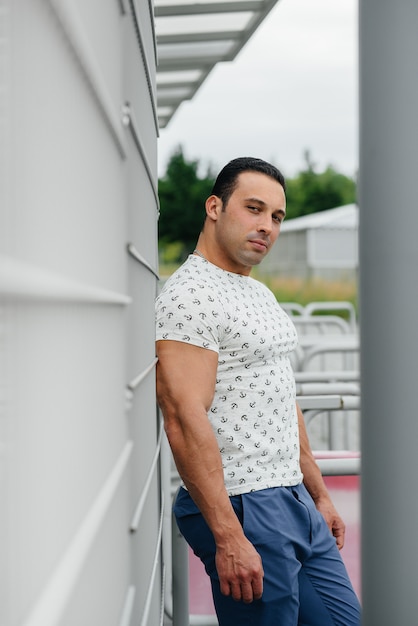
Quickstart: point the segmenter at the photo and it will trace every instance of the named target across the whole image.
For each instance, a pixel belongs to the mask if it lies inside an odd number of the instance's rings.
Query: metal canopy
[[[155,26],[157,42],[158,63],[157,72],[157,93],[159,128],[166,126],[183,100],[191,99],[216,64],[220,62],[233,60],[278,0],[234,0],[222,2],[207,0],[202,2],[167,0],[155,0]]]

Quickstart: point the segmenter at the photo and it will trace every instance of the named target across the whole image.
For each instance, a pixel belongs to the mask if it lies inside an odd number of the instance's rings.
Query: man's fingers
[[[340,550],[343,548],[344,544],[344,540],[345,536],[344,532],[342,533],[334,533],[335,538],[338,549]]]
[[[220,581],[220,590],[223,595],[227,596],[231,595],[231,587],[229,583],[230,582],[223,582],[221,579]]]
[[[263,587],[263,581],[262,578],[259,580],[255,580],[251,582],[239,582],[228,584],[221,584],[220,587],[222,595],[231,595],[234,600],[238,601],[242,601],[245,603],[250,603],[254,600],[258,600],[262,597]]]
[[[341,520],[341,523],[338,519],[338,523],[334,523],[332,527],[331,526],[331,531],[335,538],[338,549],[340,550],[342,549],[344,545],[345,535],[345,526]]]
[[[241,591],[241,587],[240,583],[233,583],[230,588],[231,590],[231,594],[234,600],[238,601],[241,600],[242,596]]]
[[[263,590],[263,579],[264,573],[261,558],[252,545],[244,537],[244,548],[238,543],[238,549],[233,545],[234,551],[230,549],[227,553],[224,548],[218,550],[216,556],[216,564],[218,572],[220,585],[220,590],[223,595],[230,596],[237,601],[241,601],[248,603],[261,598]]]
[[[253,601],[254,597],[253,592],[253,588],[251,584],[252,583],[246,583],[241,585],[241,598],[244,603],[249,603]]]
[[[259,579],[254,580],[252,586],[253,592],[253,597],[256,601],[262,597],[263,589],[263,579],[262,577]]]

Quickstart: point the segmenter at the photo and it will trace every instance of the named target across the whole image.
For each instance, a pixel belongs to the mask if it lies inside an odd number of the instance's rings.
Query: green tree
[[[200,160],[187,161],[183,153],[183,149],[179,145],[170,158],[165,175],[159,181],[160,215],[159,228],[160,251],[166,255],[166,260],[172,262],[182,260],[194,247],[205,216],[204,204],[211,191],[215,177],[209,166],[205,176],[199,176]],[[340,173],[329,165],[323,172],[318,173],[309,151],[305,151],[305,168],[293,178],[286,178],[287,192],[287,219],[289,219],[355,202],[356,198],[356,185],[354,180]]]
[[[159,233],[160,247],[164,248],[168,243],[181,242],[182,246],[180,257],[183,257],[192,251],[203,223],[205,215],[205,209],[204,204],[206,199],[210,194],[214,181],[214,177],[209,167],[205,177],[200,177],[198,172],[200,164],[199,160],[186,161],[181,145],[171,155],[165,175],[159,181],[160,216],[159,225]]]
[[[340,173],[331,166],[327,167],[323,172],[317,173],[309,151],[305,151],[305,157],[306,167],[296,177],[287,179],[287,219],[309,214],[356,202],[356,184],[353,179]]]

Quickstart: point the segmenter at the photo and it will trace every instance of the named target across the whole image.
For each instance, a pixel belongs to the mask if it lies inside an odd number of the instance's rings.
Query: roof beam
[[[157,41],[158,45],[184,43],[204,42],[215,41],[238,40],[240,37],[240,31],[211,31],[213,32],[193,33],[183,34],[179,33],[175,34],[157,35]]]
[[[189,56],[161,59],[158,66],[160,71],[173,71],[192,70],[192,69],[208,71],[217,63],[227,59],[220,59],[218,54],[211,56],[205,56],[200,59],[192,58]]]
[[[170,31],[163,32],[169,26],[161,21],[162,33],[156,36],[158,56],[157,77],[157,100],[159,105],[167,105],[158,112],[161,127],[165,127],[183,100],[191,99],[212,69],[218,63],[233,60],[276,3],[279,0],[238,0],[214,1],[204,0],[186,4],[185,0],[168,4],[168,0],[155,0],[154,9],[158,34],[158,22],[162,18],[203,16],[201,20],[194,20],[204,32],[189,31],[182,23],[182,19],[173,21]],[[175,72],[190,71],[200,72],[200,78],[191,80],[186,91],[180,92],[175,80],[158,81],[158,74],[166,72],[175,76]],[[228,14],[249,13],[249,20],[225,21],[222,16]],[[201,25],[205,20],[205,15],[220,15],[215,27],[212,19],[207,19],[209,28],[205,30]],[[185,87],[189,80],[182,78],[180,84]],[[173,89],[170,94],[170,85]],[[217,29],[218,21],[220,30]]]
[[[249,11],[251,12],[263,10],[263,0],[242,0],[235,2],[223,2],[184,4],[167,5],[161,4],[156,4],[154,8],[155,17],[162,17],[186,15],[196,15],[216,13],[228,13]]]

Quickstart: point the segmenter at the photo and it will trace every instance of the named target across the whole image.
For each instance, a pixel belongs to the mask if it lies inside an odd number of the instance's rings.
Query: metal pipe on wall
[[[418,3],[414,0],[361,0],[359,9],[360,41],[360,168],[359,187],[360,221],[360,308],[362,392],[362,526],[364,626],[387,626],[416,623],[418,612],[418,543],[416,539],[416,522],[418,515],[416,488],[418,469],[418,421],[416,417],[416,399],[418,342],[416,270],[418,266],[418,214],[415,201],[418,166],[418,130],[416,118],[418,107],[418,82],[416,78]]]

